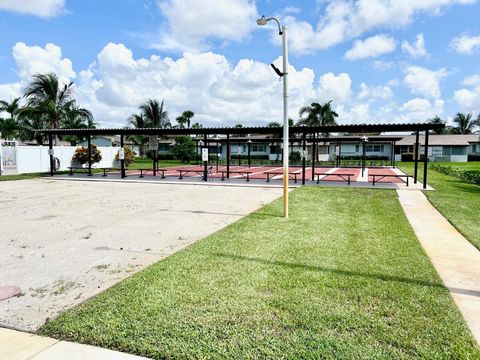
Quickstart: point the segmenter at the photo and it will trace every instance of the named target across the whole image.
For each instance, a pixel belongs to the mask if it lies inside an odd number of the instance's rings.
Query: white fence
[[[1,148],[3,154],[15,154],[16,168],[10,168],[8,173],[23,173],[46,172],[50,171],[50,160],[48,152],[48,146],[19,146],[15,147],[11,146],[5,146]],[[68,167],[74,165],[72,162],[72,157],[77,147],[75,146],[54,146],[54,156],[60,160],[60,170],[68,170]],[[102,160],[98,163],[94,164],[95,167],[110,167],[118,165],[114,159],[120,147],[98,147],[102,156]]]

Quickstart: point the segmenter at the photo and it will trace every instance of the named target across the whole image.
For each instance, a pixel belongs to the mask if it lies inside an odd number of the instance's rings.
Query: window
[[[366,146],[366,151],[369,152],[384,152],[384,145],[376,145],[370,144]]]
[[[452,150],[451,154],[454,155],[466,155],[467,151],[466,152],[466,147],[462,146],[452,146]]]
[[[170,145],[168,144],[160,144],[159,147],[159,151],[163,151],[167,152],[170,151]]]
[[[355,152],[358,153],[359,151],[360,145],[355,145]]]
[[[405,145],[403,146],[396,146],[396,153],[399,154],[413,153],[414,147],[412,146]]]
[[[266,152],[266,145],[252,145],[252,151],[255,152]]]

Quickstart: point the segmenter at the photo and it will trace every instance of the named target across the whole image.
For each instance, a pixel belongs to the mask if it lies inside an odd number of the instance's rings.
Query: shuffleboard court
[[[399,184],[403,183],[402,179],[393,176],[398,174],[392,169],[390,168],[370,168],[368,171],[369,178],[369,182],[373,182],[373,176],[371,175],[389,175],[388,177],[375,179],[377,180],[374,181],[381,183],[394,183]]]

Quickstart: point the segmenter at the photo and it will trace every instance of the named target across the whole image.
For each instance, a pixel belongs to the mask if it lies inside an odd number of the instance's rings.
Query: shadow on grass
[[[480,186],[473,184],[467,183],[460,180],[455,181],[453,180],[449,180],[448,183],[449,186],[463,192],[473,194],[480,194]]]
[[[215,253],[214,256],[222,257],[242,261],[256,262],[261,264],[279,266],[290,268],[295,268],[313,271],[325,272],[347,276],[352,276],[384,281],[394,282],[398,282],[415,285],[432,287],[448,290],[443,284],[426,281],[407,278],[393,275],[375,274],[352,271],[303,264],[299,264],[280,261],[273,261],[259,258],[249,257],[231,254],[219,253]],[[478,297],[480,297],[480,291],[457,288],[450,288],[450,292]]]

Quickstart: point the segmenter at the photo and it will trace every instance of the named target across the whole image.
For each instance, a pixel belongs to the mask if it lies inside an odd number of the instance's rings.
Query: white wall
[[[17,149],[17,173],[48,172],[50,164],[49,161],[48,146],[19,146]],[[54,156],[60,160],[60,170],[68,170],[67,168],[72,165],[72,157],[77,147],[75,146],[54,146]],[[102,156],[101,162],[94,164],[94,167],[112,167],[114,164],[114,158],[120,147],[98,147]]]
[[[467,162],[468,160],[468,155],[450,155],[450,162]]]

